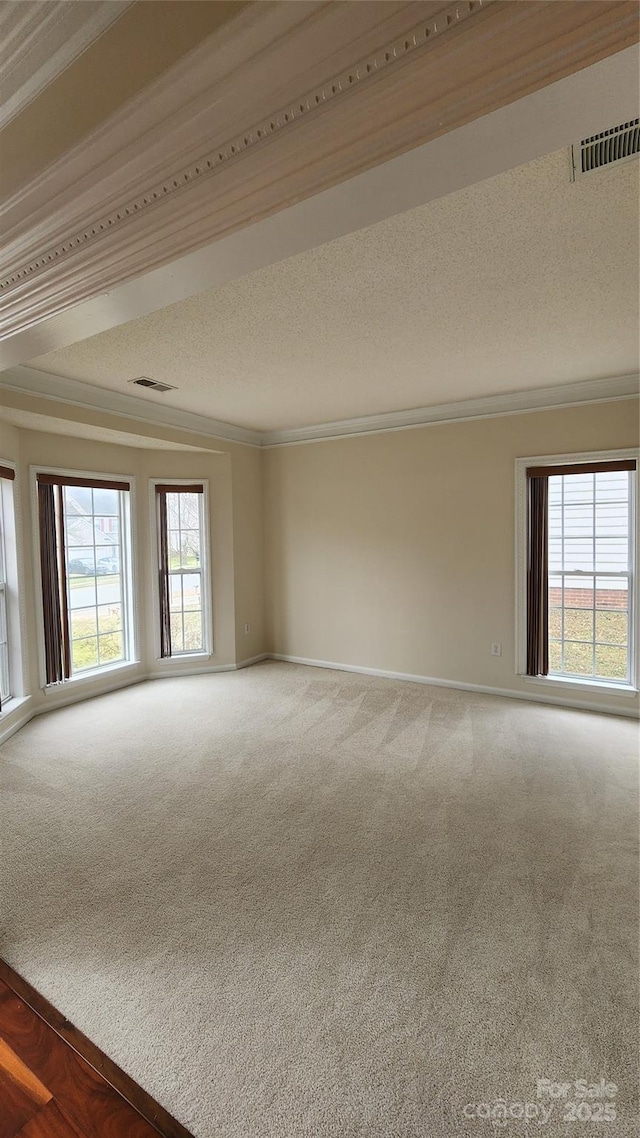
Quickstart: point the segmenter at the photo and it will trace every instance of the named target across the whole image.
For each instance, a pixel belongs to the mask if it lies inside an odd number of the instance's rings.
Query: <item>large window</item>
[[[128,662],[133,654],[129,482],[41,473],[38,477],[38,495],[46,683],[51,684]]]
[[[165,658],[208,652],[208,606],[206,565],[207,549],[204,502],[206,497],[204,483],[192,484],[155,484],[157,529],[160,656]]]
[[[549,674],[596,678],[627,682],[631,681],[631,588],[632,580],[630,519],[632,471],[612,470],[572,475],[556,475],[549,478]]]
[[[636,687],[634,628],[635,618],[634,525],[637,458],[623,456],[576,456],[574,461],[537,460],[521,469],[526,485],[526,666],[519,669],[532,677],[630,687]]]

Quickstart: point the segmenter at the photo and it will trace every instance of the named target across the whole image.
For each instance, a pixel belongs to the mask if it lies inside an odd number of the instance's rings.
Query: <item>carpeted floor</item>
[[[236,673],[151,682],[38,718],[1,750],[4,937],[0,954],[200,1138],[444,1138],[457,1134],[629,1135],[636,1134],[637,860],[637,725],[630,721],[479,695],[271,662]],[[573,1101],[599,1116],[598,1101],[616,1110],[616,1122],[571,1121]],[[505,1130],[484,1117],[500,1098],[512,1116]],[[573,1084],[554,1098],[536,1094],[537,1079]],[[586,1098],[576,1080],[617,1084]],[[518,1118],[529,1102],[530,1124]]]

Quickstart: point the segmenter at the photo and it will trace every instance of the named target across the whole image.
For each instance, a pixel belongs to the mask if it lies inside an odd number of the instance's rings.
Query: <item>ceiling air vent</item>
[[[147,377],[139,377],[128,382],[146,388],[152,389],[160,393],[176,389],[173,386],[159,382]]]
[[[640,119],[633,120],[586,138],[571,147],[573,174],[573,180],[607,166],[626,161],[640,154]]]

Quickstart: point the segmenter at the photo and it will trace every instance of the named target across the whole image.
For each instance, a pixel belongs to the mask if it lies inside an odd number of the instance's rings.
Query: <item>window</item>
[[[155,485],[155,498],[157,525],[159,619],[161,659],[208,652],[208,598],[206,564],[205,484],[159,484]]]
[[[637,678],[634,663],[635,580],[634,567],[634,520],[637,459],[604,455],[581,461],[579,456],[561,463],[551,460],[524,466],[527,490],[526,535],[526,666],[519,670],[532,677],[547,677],[551,680],[635,687]]]
[[[130,518],[130,483],[39,472],[37,478],[46,684],[53,684],[129,662],[133,654]]]
[[[7,548],[6,535],[7,521],[4,503],[7,491],[11,492],[11,484],[16,476],[13,468],[0,465],[0,479],[2,486],[0,493],[0,708],[9,701],[12,695],[12,681],[10,661],[9,626],[9,588],[7,580]]]

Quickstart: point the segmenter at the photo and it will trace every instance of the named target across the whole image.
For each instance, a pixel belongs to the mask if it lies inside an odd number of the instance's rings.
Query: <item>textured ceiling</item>
[[[177,391],[142,398],[265,431],[634,372],[638,367],[638,162],[631,162],[570,183],[568,152],[563,150],[451,195],[86,340],[30,361],[33,367],[131,394],[127,381],[142,374],[177,386]]]

